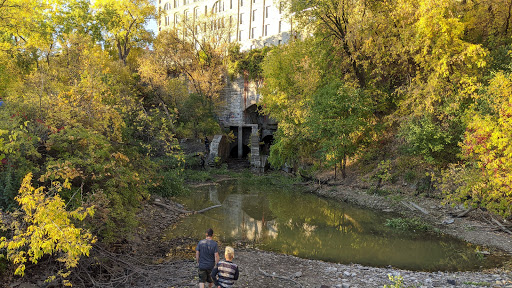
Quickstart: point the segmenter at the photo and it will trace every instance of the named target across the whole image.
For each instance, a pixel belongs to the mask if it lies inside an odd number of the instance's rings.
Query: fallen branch
[[[167,205],[162,203],[156,202],[154,202],[155,205],[171,210],[179,213],[192,214],[196,214],[203,213],[211,209],[217,208],[223,206],[221,205],[216,205],[209,207],[196,211],[192,211],[181,209]]]
[[[476,209],[474,207],[470,207],[470,208],[455,216],[458,218],[460,218],[465,216],[470,212]]]
[[[512,231],[508,230],[505,226],[498,221],[492,217],[491,216],[491,220],[498,225],[501,229],[502,230],[507,233],[512,235]]]
[[[408,203],[418,210],[424,214],[429,215],[429,212],[423,208],[419,206],[413,202],[408,201],[410,202]]]
[[[203,213],[211,209],[217,208],[223,206],[219,204],[220,205],[216,205],[202,209],[202,210],[195,211],[192,213],[196,214]]]
[[[288,277],[276,275],[274,274],[269,274],[264,271],[260,268],[259,269],[259,270],[264,276],[269,277],[282,279],[290,281],[296,284],[300,287],[304,287],[300,283]]]
[[[416,210],[413,208],[415,207],[413,207],[409,204],[404,201],[401,201],[402,206],[403,205],[412,211]]]

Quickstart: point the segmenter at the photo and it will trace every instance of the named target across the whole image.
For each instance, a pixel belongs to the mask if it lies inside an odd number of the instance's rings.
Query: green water
[[[191,194],[177,199],[189,209],[197,210],[221,203],[222,207],[210,210],[203,214],[196,214],[185,218],[166,234],[169,238],[190,237],[202,239],[207,228],[212,227],[215,232],[214,238],[224,245],[228,245],[239,242],[252,243],[259,249],[283,253],[309,259],[315,259],[338,263],[356,263],[365,265],[382,267],[390,265],[397,268],[428,271],[454,271],[475,270],[499,266],[503,259],[494,255],[484,256],[476,252],[482,248],[445,235],[423,232],[403,232],[385,226],[386,219],[396,218],[398,216],[365,209],[303,193],[275,188],[239,185],[236,181],[196,188]]]

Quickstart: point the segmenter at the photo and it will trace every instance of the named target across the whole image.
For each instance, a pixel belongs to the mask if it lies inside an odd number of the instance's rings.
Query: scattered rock
[[[445,225],[454,223],[454,219],[452,218],[449,218],[445,219],[440,223]]]

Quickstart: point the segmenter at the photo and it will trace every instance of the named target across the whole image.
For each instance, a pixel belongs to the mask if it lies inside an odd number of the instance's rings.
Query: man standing
[[[218,246],[216,242],[212,239],[213,231],[210,227],[206,232],[206,239],[201,240],[198,244],[196,248],[196,260],[198,264],[199,286],[201,288],[205,288],[205,282],[208,282],[210,288],[213,287],[213,281],[211,275],[212,270],[219,260]]]

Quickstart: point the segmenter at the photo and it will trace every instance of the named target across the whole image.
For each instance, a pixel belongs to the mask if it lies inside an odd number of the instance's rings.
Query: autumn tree
[[[155,97],[162,107],[171,107],[176,109],[181,135],[187,135],[189,130],[193,132],[191,136],[197,137],[201,134],[210,134],[219,132],[219,126],[214,117],[222,103],[220,94],[226,83],[227,65],[227,54],[229,46],[229,39],[232,27],[225,17],[212,10],[206,16],[194,15],[187,19],[181,19],[174,28],[161,31],[154,43],[154,49],[141,58],[139,72],[143,81],[154,87]]]
[[[13,262],[16,266],[15,274],[23,276],[26,268],[25,263],[30,262],[36,264],[44,255],[58,255],[58,261],[64,263],[67,271],[60,271],[59,276],[66,278],[70,274],[69,269],[76,267],[81,256],[88,255],[92,245],[96,240],[89,231],[77,227],[73,224],[72,219],[82,221],[85,217],[93,215],[94,209],[90,207],[86,209],[78,208],[72,211],[67,211],[65,203],[57,193],[62,189],[71,187],[68,177],[62,182],[53,182],[50,190],[45,192],[44,187],[34,188],[31,183],[32,176],[29,172],[24,179],[16,199],[20,205],[21,211],[19,218],[9,223],[12,228],[14,235],[11,239],[0,237],[0,248],[5,249],[7,258]],[[70,282],[64,279],[63,284],[67,286],[71,286]]]
[[[512,185],[512,162],[510,158],[512,154],[512,118],[512,79],[509,74],[497,73],[492,79],[489,85],[482,91],[480,100],[476,110],[469,113],[470,120],[462,144],[462,158],[466,161],[461,165],[454,164],[445,170],[442,189],[448,193],[448,199],[459,201],[477,207],[484,207],[506,218],[512,217],[512,197],[510,193]]]
[[[104,25],[103,37],[110,46],[117,51],[118,59],[126,65],[129,54],[135,47],[145,47],[151,40],[151,32],[146,29],[145,25],[150,19],[154,19],[157,15],[155,7],[150,0],[99,0],[94,2],[93,7],[96,13],[98,21]]]

